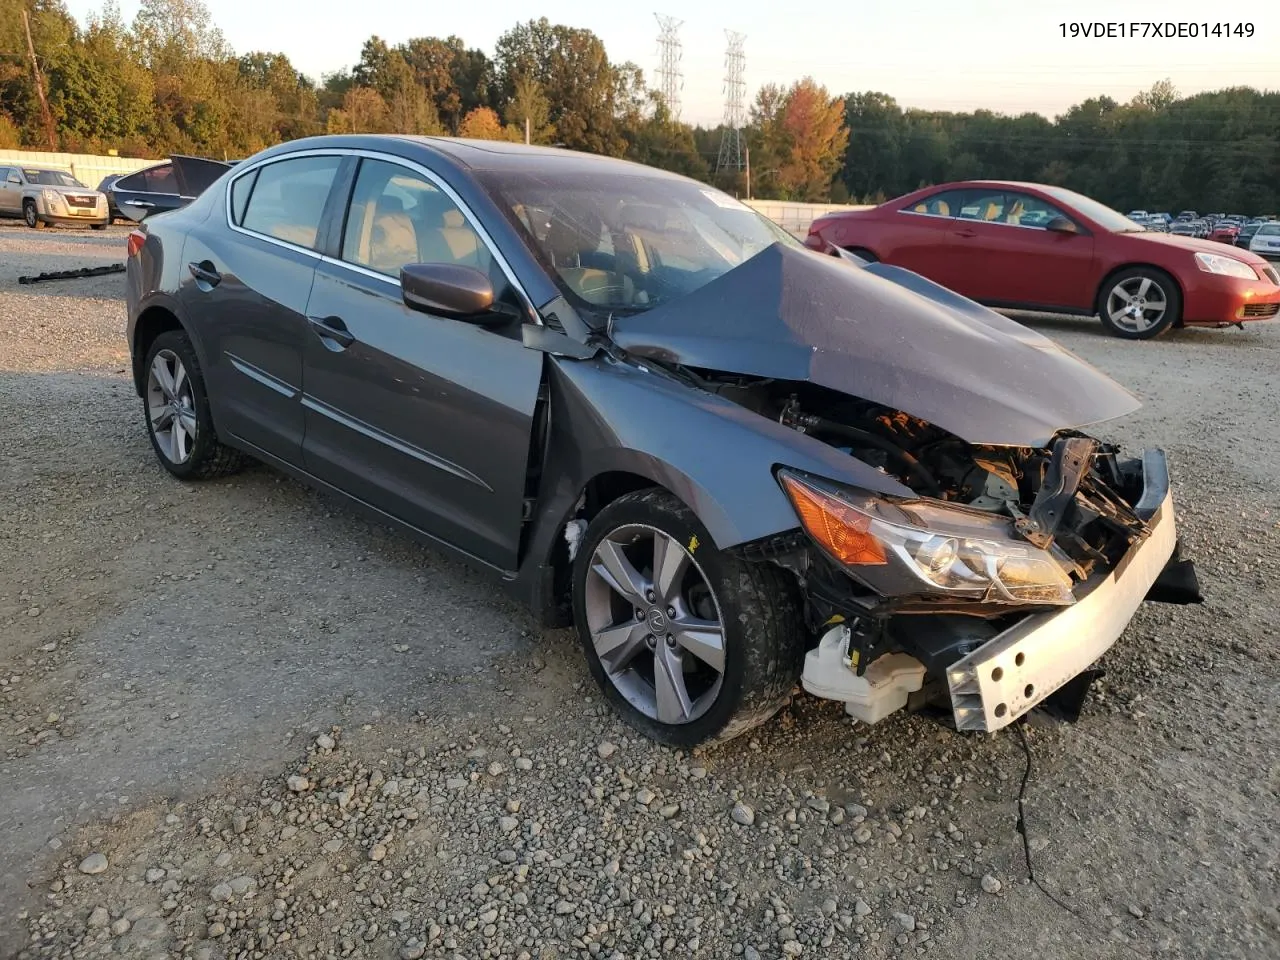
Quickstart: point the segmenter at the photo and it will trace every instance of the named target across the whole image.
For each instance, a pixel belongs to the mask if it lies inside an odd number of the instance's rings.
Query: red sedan
[[[1111,334],[1128,339],[1149,339],[1178,324],[1224,325],[1276,317],[1280,310],[1280,272],[1260,256],[1208,240],[1151,232],[1095,200],[1059,187],[1016,182],[973,181],[926,188],[866,210],[834,213],[814,220],[805,243],[813,249],[834,253],[837,246],[861,257],[907,268],[970,298],[992,306],[1099,316]]]
[[[1239,235],[1240,230],[1239,225],[1232,222],[1221,222],[1213,227],[1209,235],[1209,239],[1215,241],[1234,245]]]

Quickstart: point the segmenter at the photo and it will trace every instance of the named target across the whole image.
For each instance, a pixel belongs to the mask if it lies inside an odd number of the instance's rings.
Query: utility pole
[[[531,143],[530,118],[526,115],[524,122],[524,141],[527,146]]]
[[[751,200],[751,177],[750,156],[749,145],[744,143],[745,170],[746,190],[746,199]]]
[[[23,18],[29,57],[42,115],[50,150],[56,152],[58,144],[56,130],[45,92],[43,79],[36,56],[31,31],[28,11],[23,7]]]

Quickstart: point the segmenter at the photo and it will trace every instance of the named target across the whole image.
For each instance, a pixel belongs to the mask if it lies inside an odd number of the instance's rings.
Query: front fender
[[[794,529],[798,524],[794,509],[775,479],[774,467],[785,465],[887,495],[911,497],[911,490],[889,476],[813,438],[758,415],[726,399],[633,365],[602,358],[585,362],[553,359],[548,366],[552,399],[548,475],[557,477],[552,499],[571,497],[568,508],[591,479],[614,470],[638,474],[670,490],[693,510],[721,549]]]

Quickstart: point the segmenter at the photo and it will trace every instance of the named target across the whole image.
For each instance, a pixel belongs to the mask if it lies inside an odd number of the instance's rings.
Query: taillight
[[[146,234],[139,230],[134,230],[128,235],[127,242],[127,249],[129,257],[137,256],[144,244],[146,239]]]

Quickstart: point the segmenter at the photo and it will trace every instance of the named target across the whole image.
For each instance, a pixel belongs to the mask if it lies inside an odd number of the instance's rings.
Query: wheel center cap
[[[650,630],[655,634],[665,634],[668,628],[668,623],[666,615],[664,611],[656,607],[649,609],[646,618]]]

